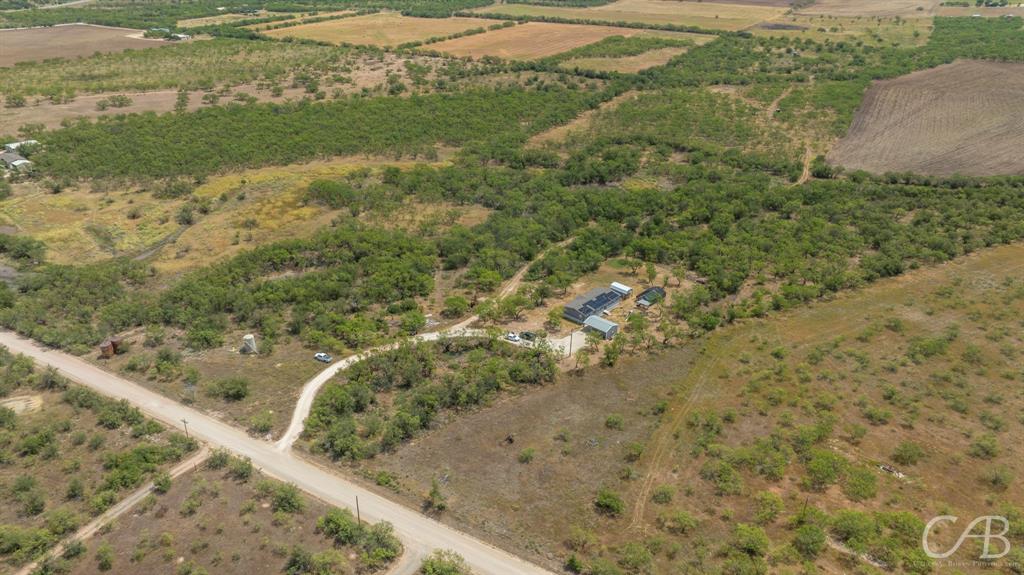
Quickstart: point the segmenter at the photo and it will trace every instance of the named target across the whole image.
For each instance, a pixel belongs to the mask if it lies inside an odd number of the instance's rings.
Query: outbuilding
[[[614,337],[618,330],[618,324],[595,315],[591,315],[584,322],[584,329],[600,333],[605,340],[609,340]]]
[[[666,292],[664,288],[657,286],[651,286],[640,293],[636,301],[637,305],[641,307],[649,307],[664,300],[666,296]]]
[[[624,284],[617,282],[612,282],[610,285],[610,289],[614,291],[620,295],[620,297],[625,298],[631,294],[633,290],[632,288]]]
[[[17,170],[24,170],[31,167],[31,162],[24,157],[17,153],[12,151],[5,151],[0,154],[0,164],[1,164],[8,169]]]
[[[39,142],[35,140],[23,140],[25,141],[20,141],[8,143],[4,145],[4,149],[8,152],[16,152],[20,147],[25,146],[31,146],[38,145]]]

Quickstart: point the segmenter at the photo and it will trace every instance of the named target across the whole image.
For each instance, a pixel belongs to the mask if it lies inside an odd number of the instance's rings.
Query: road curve
[[[287,451],[279,450],[273,445],[251,437],[243,431],[104,370],[74,356],[50,349],[6,330],[0,330],[0,343],[12,352],[26,355],[41,365],[53,367],[70,379],[108,396],[126,400],[150,416],[180,429],[186,426],[190,434],[212,446],[225,448],[238,455],[249,458],[263,472],[282,481],[289,482],[330,504],[355,510],[357,498],[362,516],[371,521],[389,521],[410,553],[421,556],[434,549],[449,549],[461,555],[475,572],[482,575],[552,575],[548,571],[359,486]]]

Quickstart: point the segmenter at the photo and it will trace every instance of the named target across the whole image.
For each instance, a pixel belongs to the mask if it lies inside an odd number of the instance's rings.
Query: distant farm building
[[[594,288],[575,298],[565,305],[563,315],[566,319],[582,325],[590,316],[599,315],[603,312],[614,308],[621,301],[622,297],[618,292],[610,288]]]
[[[646,289],[637,296],[636,302],[638,306],[645,308],[665,300],[666,292],[663,287],[653,286]]]
[[[23,146],[31,146],[38,145],[39,142],[35,140],[23,140],[25,141],[20,141],[8,143],[4,145],[5,151],[10,152],[15,152]]]
[[[619,325],[615,323],[595,315],[587,317],[584,323],[584,329],[599,333],[600,333],[605,340],[613,339],[618,330]]]
[[[24,157],[17,153],[12,151],[5,151],[0,154],[0,163],[6,168],[10,170],[25,170],[31,167],[32,163]]]

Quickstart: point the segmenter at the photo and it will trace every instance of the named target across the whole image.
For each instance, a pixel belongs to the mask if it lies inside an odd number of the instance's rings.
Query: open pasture
[[[708,29],[733,31],[747,28],[759,22],[776,18],[785,13],[787,9],[769,6],[703,2],[684,2],[669,0],[621,0],[609,4],[595,7],[581,8],[527,5],[523,4],[504,4],[479,9],[478,12],[498,13],[520,16],[542,16],[601,21],[694,26]]]
[[[569,69],[579,68],[583,69],[608,72],[635,73],[652,67],[664,65],[673,58],[688,51],[686,47],[670,48],[672,47],[652,50],[639,55],[616,58],[608,57],[576,58],[564,62],[562,66]]]
[[[54,58],[72,58],[91,55],[96,52],[117,52],[127,49],[149,48],[166,44],[163,40],[144,39],[140,30],[81,24],[73,24],[41,28],[6,30],[0,30],[0,66],[11,66],[20,62],[44,60]]]
[[[889,171],[907,171],[938,175],[962,174],[973,175],[1024,174],[1024,158],[1020,154],[1024,141],[1024,118],[1020,113],[1020,95],[1024,89],[1024,64],[960,61],[952,64],[876,83],[868,90],[848,133],[829,154],[830,161],[850,169],[862,169],[878,173]]]
[[[929,18],[877,18],[843,17],[823,15],[788,14],[773,21],[761,23],[749,30],[753,35],[810,39],[820,42],[828,40],[854,42],[860,41],[880,45],[890,45],[897,42],[900,46],[918,46],[926,44],[931,33],[933,19]]]
[[[408,17],[395,13],[388,12],[343,19],[312,23],[266,31],[266,35],[276,38],[289,37],[341,44],[367,44],[381,46],[393,46],[409,42],[422,41],[433,37],[446,36],[475,28],[487,26],[496,23],[491,20],[458,17],[448,18],[428,18]]]
[[[528,60],[541,58],[557,54],[599,41],[610,36],[629,36],[648,35],[677,38],[685,38],[694,35],[690,34],[615,27],[532,22],[516,26],[432,44],[431,49],[461,57],[466,56],[478,57],[493,56],[510,59]]]
[[[818,0],[807,8],[800,9],[798,13],[812,15],[825,15],[855,17],[929,17],[934,16],[942,0]]]

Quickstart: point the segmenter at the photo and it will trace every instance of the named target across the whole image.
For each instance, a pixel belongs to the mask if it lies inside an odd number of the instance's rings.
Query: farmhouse
[[[583,325],[590,316],[599,315],[603,312],[614,308],[621,301],[622,297],[618,292],[610,288],[594,288],[575,298],[565,305],[563,315],[566,319]]]
[[[595,315],[592,315],[584,320],[584,329],[600,333],[605,340],[613,339],[618,330],[618,324]]]
[[[638,306],[646,308],[664,300],[666,296],[666,292],[664,288],[656,286],[653,286],[646,289],[637,296],[636,302]]]

